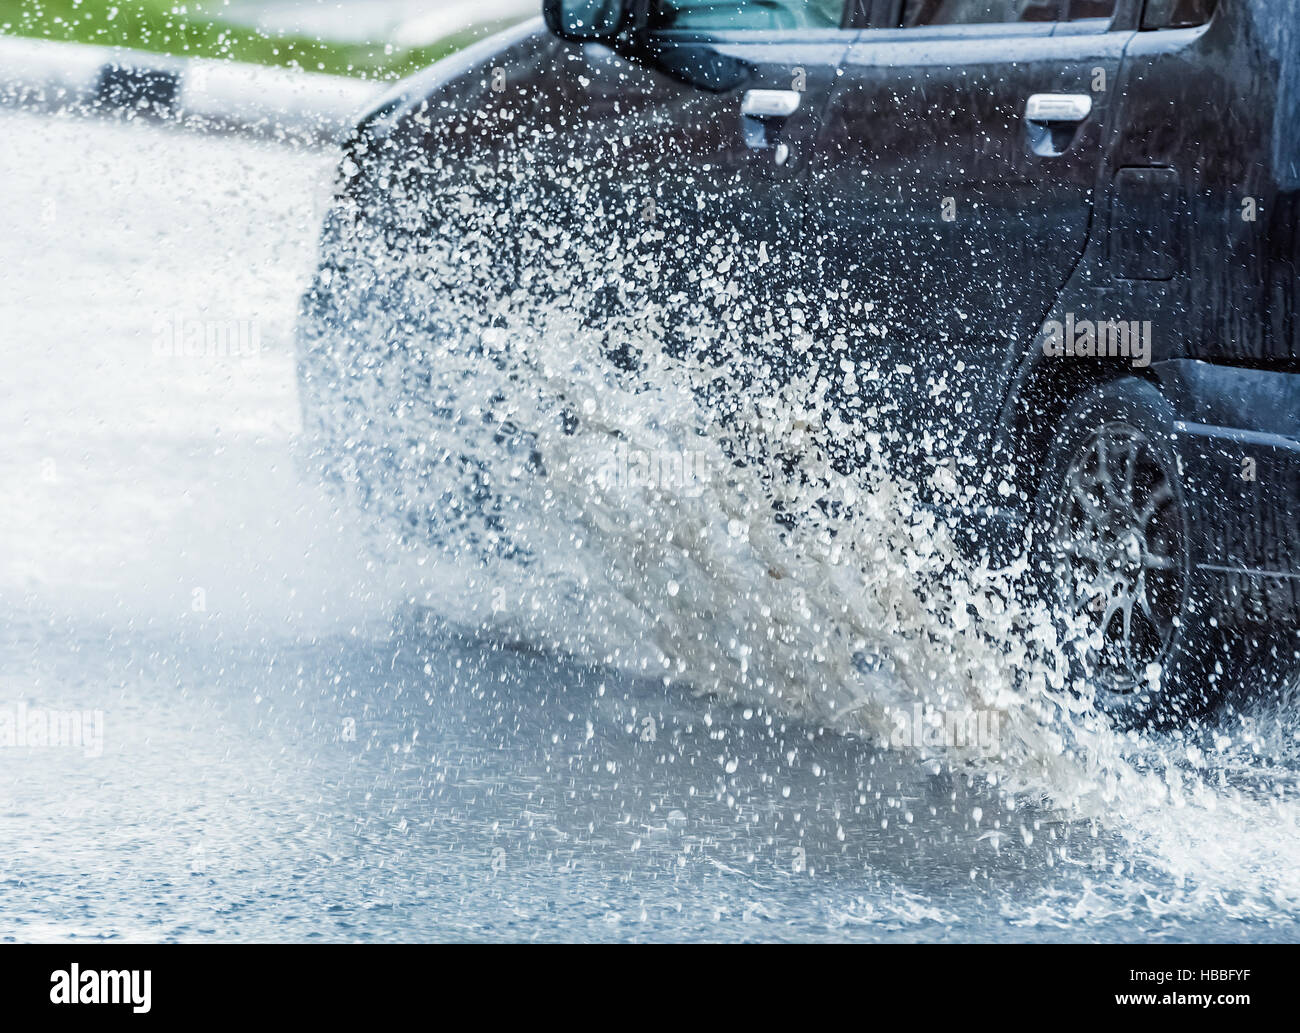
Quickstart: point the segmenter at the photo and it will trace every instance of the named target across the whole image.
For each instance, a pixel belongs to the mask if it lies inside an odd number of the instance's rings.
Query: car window
[[[656,27],[662,29],[737,30],[774,30],[839,28],[842,22],[845,0],[718,0],[664,0],[657,5]]]
[[[905,0],[901,25],[906,28],[923,26],[1055,21],[1060,19],[1062,0]]]
[[[1114,15],[1117,0],[1066,0],[1064,20],[1071,21],[1102,18],[1109,19]]]
[[[1215,10],[1218,0],[1148,0],[1143,17],[1143,29],[1171,28],[1197,26],[1209,21]]]

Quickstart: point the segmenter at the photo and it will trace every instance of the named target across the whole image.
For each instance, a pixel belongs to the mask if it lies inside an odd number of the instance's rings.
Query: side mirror
[[[608,43],[620,34],[630,21],[632,0],[543,0],[543,11],[546,23],[551,32],[562,39],[579,42],[599,41]]]

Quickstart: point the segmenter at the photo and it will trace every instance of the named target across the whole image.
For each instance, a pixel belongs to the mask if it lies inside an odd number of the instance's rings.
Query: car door
[[[811,172],[810,237],[818,239],[831,283],[844,286],[844,319],[859,361],[880,373],[881,401],[938,434],[920,449],[939,457],[976,454],[990,441],[987,429],[1004,395],[1001,379],[1011,357],[1029,346],[1058,292],[1081,257],[1088,239],[1114,84],[1128,38],[1126,0],[897,0],[875,4],[872,24],[849,49],[839,82],[829,101]]]
[[[807,170],[816,135],[841,62],[864,21],[870,0],[646,0],[636,23],[613,47],[552,40],[532,55],[518,75],[527,125],[541,129],[527,144],[552,172],[527,192],[545,196],[543,213],[528,205],[532,221],[566,227],[564,238],[616,243],[623,277],[589,277],[608,281],[605,289],[589,292],[597,312],[629,308],[644,315],[673,352],[730,352],[800,315],[800,306],[787,304],[789,289],[805,281],[795,272],[807,201]]]
[[[674,145],[686,161],[658,188],[678,231],[662,250],[661,261],[692,313],[689,325],[723,329],[731,345],[765,331],[787,334],[803,310],[785,302],[790,290],[804,281],[798,269],[807,200],[809,160],[840,64],[857,34],[861,18],[861,0],[737,0],[729,3],[694,0],[656,0],[651,9],[646,59],[656,71],[670,114]]]

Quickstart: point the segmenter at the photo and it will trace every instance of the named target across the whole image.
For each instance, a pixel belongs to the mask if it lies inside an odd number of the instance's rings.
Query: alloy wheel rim
[[[1109,423],[1097,430],[1078,452],[1066,472],[1056,509],[1052,543],[1067,619],[1092,640],[1084,652],[1088,674],[1111,692],[1126,694],[1142,689],[1167,659],[1184,605],[1188,581],[1185,554],[1186,533],[1181,508],[1166,461],[1143,432],[1126,423]]]

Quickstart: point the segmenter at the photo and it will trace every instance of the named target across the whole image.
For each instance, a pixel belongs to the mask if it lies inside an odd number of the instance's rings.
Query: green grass
[[[0,0],[0,34],[124,47],[183,57],[202,57],[234,60],[366,78],[396,79],[413,72],[481,37],[482,30],[464,32],[422,47],[405,49],[368,42],[341,43],[291,35],[269,36],[252,27],[229,21],[207,11],[220,11],[218,3],[174,2],[170,0]]]

